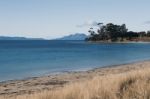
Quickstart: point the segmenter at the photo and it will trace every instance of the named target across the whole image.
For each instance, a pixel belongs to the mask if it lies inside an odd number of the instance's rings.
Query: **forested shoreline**
[[[128,31],[127,26],[126,28],[126,24],[119,25],[111,23],[106,24],[104,25],[103,23],[99,23],[97,25],[98,27],[99,28],[95,30],[94,28],[90,28],[90,30],[88,31],[90,34],[91,35],[87,38],[85,39],[88,41],[105,41],[103,42],[107,41],[114,42],[120,41],[118,42],[131,41],[150,41],[150,31],[144,32],[146,31],[136,32],[132,31]]]

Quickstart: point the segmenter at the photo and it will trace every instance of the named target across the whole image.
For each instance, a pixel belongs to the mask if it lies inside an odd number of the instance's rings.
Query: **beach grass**
[[[40,93],[36,93],[31,95],[23,95],[14,97],[10,97],[8,98],[4,97],[0,98],[1,99],[150,99],[150,68],[144,68],[142,69],[136,70],[132,70],[124,73],[112,74],[101,76],[97,76],[90,80],[79,82],[72,83],[58,90],[49,91],[45,91]]]

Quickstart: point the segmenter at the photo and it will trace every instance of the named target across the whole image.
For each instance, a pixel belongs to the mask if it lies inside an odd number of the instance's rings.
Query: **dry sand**
[[[14,96],[18,95],[29,94],[41,92],[48,90],[57,90],[62,87],[66,85],[74,82],[78,82],[82,81],[89,80],[96,76],[102,76],[112,74],[122,73],[126,73],[128,71],[133,70],[137,70],[143,68],[149,67],[150,65],[150,61],[142,61],[144,62],[140,62],[134,63],[121,65],[106,67],[93,69],[88,71],[73,72],[69,72],[61,74],[51,75],[40,77],[36,77],[20,80],[8,81],[4,82],[0,82],[0,96]]]

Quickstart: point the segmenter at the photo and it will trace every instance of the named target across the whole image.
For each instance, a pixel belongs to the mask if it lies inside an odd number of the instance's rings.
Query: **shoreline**
[[[63,87],[68,84],[76,82],[79,82],[92,79],[95,76],[102,76],[119,73],[124,73],[133,70],[141,69],[142,68],[149,67],[150,61],[150,60],[146,60],[142,61],[134,62],[123,64],[107,66],[97,68],[89,69],[91,70],[81,71],[69,71],[61,73],[55,74],[50,74],[45,76],[35,77],[31,77],[19,80],[12,80],[4,81],[0,82],[0,96],[5,96],[5,95],[9,96],[13,96],[27,94],[31,94],[40,92],[48,90],[56,90]]]
[[[109,44],[113,43],[111,44],[116,43],[126,43],[124,44],[129,43],[150,43],[150,41],[113,41],[115,42],[111,41],[86,41],[89,43],[107,43],[105,44],[109,43],[107,44],[111,43]]]
[[[6,80],[2,80],[2,82],[0,79],[0,84],[3,83],[5,83],[17,81],[22,81],[31,79],[44,77],[48,76],[52,76],[65,74],[68,73],[66,74],[70,73],[74,73],[75,71],[75,73],[80,72],[86,72],[98,69],[106,68],[110,68],[117,67],[119,66],[132,64],[137,63],[150,61],[150,59],[147,59],[143,60],[137,60],[126,63],[122,63],[118,64],[114,65],[116,64],[112,65],[114,64],[110,65],[106,65],[98,67],[84,68],[83,70],[83,68],[75,70],[70,71],[72,70],[68,71],[70,70],[66,71],[54,72],[50,73],[46,73],[42,75],[36,76],[26,77],[15,79]]]

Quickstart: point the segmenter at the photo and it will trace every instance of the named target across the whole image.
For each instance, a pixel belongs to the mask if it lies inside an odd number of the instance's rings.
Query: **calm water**
[[[0,41],[0,81],[6,80],[17,79],[22,79],[22,78],[35,76],[44,75],[50,73],[55,73],[67,71],[84,70],[99,67],[111,65],[121,64],[133,62],[138,61],[146,60],[150,59],[150,43],[138,43],[118,44],[114,43],[110,44],[105,44],[103,43],[99,44],[89,43],[82,41]]]

